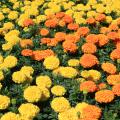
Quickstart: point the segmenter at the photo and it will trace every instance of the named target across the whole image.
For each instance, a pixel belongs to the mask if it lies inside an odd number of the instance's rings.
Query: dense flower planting
[[[0,120],[120,120],[120,16],[120,0],[1,0],[0,3]]]

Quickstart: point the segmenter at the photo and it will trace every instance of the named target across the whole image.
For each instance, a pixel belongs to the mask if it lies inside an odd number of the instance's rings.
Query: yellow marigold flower
[[[70,108],[72,109],[67,110],[64,112],[59,113],[58,118],[58,120],[78,120],[79,118],[77,112],[74,108]]]
[[[4,75],[2,71],[0,69],[0,80],[1,82],[4,78]]]
[[[49,76],[45,75],[46,76],[38,76],[36,79],[36,83],[38,87],[43,87],[50,88],[52,84],[52,82]]]
[[[65,14],[67,14],[71,16],[73,15],[74,11],[70,9],[66,11]]]
[[[14,3],[18,2],[16,1],[18,0],[9,0],[9,2]]]
[[[4,60],[4,64],[5,64],[7,68],[12,68],[16,66],[17,65],[17,61],[18,61],[16,57],[11,55],[7,56]]]
[[[39,107],[33,104],[29,103],[24,103],[26,104],[22,104],[18,109],[19,113],[23,116],[25,116],[30,119],[31,118],[32,119],[38,114],[40,110]]]
[[[52,70],[57,68],[58,67],[59,67],[60,62],[58,58],[55,56],[50,56],[46,58],[43,63],[46,69]]]
[[[68,61],[68,65],[71,66],[76,67],[74,66],[79,66],[79,60],[75,59],[71,59]]]
[[[12,112],[8,112],[6,113],[2,116],[0,120],[18,120],[18,115]]]
[[[88,71],[87,70],[83,70],[81,73],[81,76],[84,78],[89,78],[90,75]]]
[[[60,75],[66,78],[72,78],[76,77],[78,73],[77,70],[71,67],[60,67],[59,70]]]
[[[9,42],[5,44],[2,44],[2,50],[5,51],[12,49],[13,45]]]
[[[70,109],[70,103],[69,102],[66,98],[62,97],[56,97],[58,98],[54,98],[51,103],[51,105],[52,109],[56,112],[63,112],[69,109]]]
[[[16,73],[15,71],[12,75],[12,80],[16,83],[24,83],[25,82],[27,78],[25,74],[22,73],[24,72],[18,71]]]
[[[3,63],[4,58],[2,57],[4,56],[0,55],[0,64]]]
[[[44,15],[40,15],[36,17],[36,22],[38,23],[42,22],[46,20],[46,16]]]
[[[92,17],[96,15],[96,12],[94,11],[88,11],[87,13],[87,17]]]
[[[85,19],[81,17],[80,18],[76,18],[75,21],[77,24],[85,24],[86,23],[86,19]]]
[[[84,79],[86,78],[77,78],[76,80],[81,83],[87,80]]]
[[[99,71],[95,70],[90,70],[88,71],[89,73],[91,78],[95,81],[100,80],[101,76],[101,73]]]
[[[6,14],[10,12],[10,9],[8,8],[2,8],[2,12]]]
[[[41,101],[45,101],[50,97],[50,93],[48,89],[44,87],[42,88],[40,88],[42,92],[42,94]]]
[[[10,98],[6,96],[2,95],[0,95],[0,110],[4,110],[5,109],[9,106],[10,102]]]
[[[42,93],[42,92],[38,86],[30,86],[24,90],[24,98],[29,102],[37,102],[41,99]]]
[[[62,86],[58,85],[54,86],[51,88],[51,90],[52,94],[56,96],[62,96],[66,93],[66,89]]]
[[[88,104],[84,102],[80,103],[78,103],[75,108],[77,112],[79,112],[81,115],[83,110],[87,105],[88,107]]]
[[[5,18],[2,12],[0,12],[0,21],[1,21]]]
[[[20,71],[21,71],[25,74],[28,75],[26,74],[30,74],[30,75],[34,73],[34,69],[30,66],[23,66]]]
[[[11,11],[8,15],[8,19],[14,20],[18,18],[18,12],[16,11]]]
[[[111,23],[113,20],[111,16],[106,16],[106,21],[107,23]]]
[[[3,28],[3,29],[8,30],[9,30],[14,28],[14,24],[11,22],[6,22],[8,23],[4,23]]]
[[[57,13],[61,11],[61,9],[59,5],[56,5],[51,8],[54,13]]]

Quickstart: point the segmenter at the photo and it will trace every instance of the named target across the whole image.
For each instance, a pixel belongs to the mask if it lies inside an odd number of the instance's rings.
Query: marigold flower
[[[43,36],[47,36],[49,34],[49,30],[45,28],[42,28],[40,31],[40,35]]]
[[[62,96],[66,93],[66,89],[62,86],[58,85],[54,86],[51,88],[51,90],[52,94],[56,96]]]
[[[18,109],[19,113],[23,116],[25,116],[30,119],[32,118],[32,119],[40,112],[40,108],[37,106],[31,103],[24,103],[26,104],[21,104],[19,108]],[[34,95],[33,94],[33,96],[34,96]],[[17,120],[18,120],[18,119],[17,118]]]
[[[101,90],[95,93],[95,100],[98,102],[103,103],[107,103],[111,102],[114,98],[114,95],[112,91],[110,90]]]
[[[115,74],[117,70],[116,66],[114,64],[107,62],[105,63],[103,63],[101,67],[102,67],[103,71],[104,71],[110,74]]]
[[[77,31],[77,32],[80,36],[84,36],[88,34],[90,30],[89,29],[88,27],[80,27]]]
[[[112,32],[112,30],[115,31],[119,29],[119,28],[117,24],[113,24],[113,23],[109,25],[109,28]]]
[[[80,64],[85,68],[89,68],[97,64],[99,64],[99,62],[96,56],[95,56],[91,54],[84,54],[80,59]]]
[[[99,41],[99,45],[100,47],[106,45],[109,41],[109,40],[107,36],[103,34],[99,34],[98,37]]]
[[[115,49],[111,52],[110,57],[112,60],[120,59],[120,49]]]
[[[51,38],[49,44],[48,42],[47,46],[56,46],[58,43],[58,39],[56,38]]]
[[[66,14],[65,15],[63,18],[63,21],[66,23],[72,23],[73,22],[73,18],[70,16]]]
[[[117,84],[113,86],[112,89],[113,93],[118,96],[120,96],[120,84]]]
[[[86,81],[80,84],[80,91],[94,92],[98,89],[97,88],[96,84],[92,81]]]
[[[51,40],[50,38],[41,38],[40,42],[41,40],[41,44],[48,44],[52,41]]]
[[[113,40],[117,40],[119,37],[117,32],[109,32],[107,35],[109,39]]]
[[[95,18],[96,20],[100,22],[105,20],[106,18],[105,14],[98,14]]]
[[[97,21],[92,17],[88,18],[86,20],[88,24],[93,24]]]
[[[68,65],[71,66],[76,67],[74,66],[79,66],[79,60],[77,59],[71,59],[68,61]]]
[[[30,86],[24,90],[24,98],[29,102],[37,102],[41,99],[42,93],[38,86]]]
[[[120,41],[116,42],[116,49],[119,49],[120,51]]]
[[[94,105],[87,105],[84,109],[83,107],[82,117],[85,118],[91,118],[91,120],[94,119],[98,119],[102,116],[101,115],[102,112],[100,108]]]
[[[55,37],[60,43],[60,41],[64,41],[65,39],[66,34],[63,32],[57,32],[56,34],[55,32]]]
[[[45,26],[50,28],[54,28],[58,25],[58,21],[55,19],[49,19],[51,20],[47,20],[45,23]]]
[[[85,53],[89,53],[87,54],[91,53],[91,54],[96,52],[97,51],[97,47],[92,43],[84,43],[86,44],[82,45],[82,51]]]
[[[18,120],[18,115],[12,112],[8,112],[4,114],[1,118],[1,120],[9,120],[13,119],[14,120]]]
[[[21,51],[21,55],[26,56],[32,56],[33,55],[33,51],[29,49],[25,49]]]
[[[119,84],[120,82],[120,75],[118,74],[119,75],[115,74],[117,75],[109,75],[107,78],[107,80],[108,84],[113,85]]]
[[[75,43],[79,41],[80,39],[81,38],[77,35],[73,34],[68,34],[65,36],[65,40],[71,42]]]
[[[56,112],[63,112],[69,109],[70,109],[70,104],[68,100],[66,98],[62,97],[57,97],[53,99],[51,103],[51,108]]]
[[[101,27],[100,29],[100,33],[105,34],[110,32],[110,29],[106,27]]]
[[[54,55],[54,52],[52,50],[48,49],[44,50],[39,50],[33,51],[33,56],[32,56],[34,60],[40,61],[46,58],[46,57]]]
[[[28,27],[30,25],[34,25],[34,23],[32,19],[28,18],[29,19],[25,19],[23,22],[23,26],[25,27]]]
[[[58,23],[58,25],[61,27],[63,27],[67,24],[62,20],[61,19]]]
[[[50,56],[46,58],[45,59],[43,63],[43,65],[44,65],[46,69],[52,70],[57,68],[58,67],[59,67],[60,62],[58,58],[55,56]]]
[[[50,88],[52,84],[52,82],[49,76],[45,75],[43,76],[39,76],[36,78],[36,82],[37,86],[41,88],[41,87],[44,88]]]
[[[0,110],[4,110],[5,109],[9,106],[10,102],[10,98],[6,96],[2,95],[0,95]]]
[[[24,39],[20,41],[20,45],[23,49],[24,48],[28,46],[33,46],[33,41],[30,39]]]
[[[101,90],[106,88],[107,87],[106,83],[101,83],[99,84],[98,85],[98,89]]]
[[[86,42],[93,43],[94,44],[98,42],[98,40],[99,40],[97,35],[93,34],[89,34],[86,38]]]
[[[62,18],[66,15],[65,14],[64,12],[58,12],[57,14],[56,12],[56,16],[55,14],[56,18],[62,19],[60,18]]]
[[[67,41],[63,42],[63,46],[62,44],[64,51],[65,49],[65,52],[75,53],[76,52],[78,48],[77,48],[76,44],[69,41]]]
[[[79,25],[74,23],[69,23],[71,24],[68,24],[67,28],[70,30],[75,30],[76,31],[79,27]]]

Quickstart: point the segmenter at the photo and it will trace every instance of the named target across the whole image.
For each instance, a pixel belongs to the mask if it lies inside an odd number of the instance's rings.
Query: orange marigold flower
[[[94,105],[87,105],[85,108],[84,107],[82,113],[83,118],[87,118],[87,120],[94,120],[94,119],[99,119],[101,117],[101,113],[102,113],[101,109],[98,107]],[[91,118],[91,119],[88,119],[88,118]],[[86,120],[86,119],[85,120]]]
[[[82,51],[85,53],[89,53],[87,54],[91,53],[95,53],[97,51],[97,47],[92,43],[84,43],[86,44],[82,45]]]
[[[106,27],[101,27],[100,29],[100,33],[106,34],[106,33],[110,32],[110,29]]]
[[[120,82],[120,75],[119,74],[117,75],[109,75],[107,78],[107,80],[108,84],[113,85],[119,84]]]
[[[86,82],[82,82],[80,85],[80,91],[94,92],[97,90],[97,86],[96,86],[95,82],[91,81],[84,81]]]
[[[33,46],[33,41],[30,39],[24,39],[20,41],[20,45],[23,49],[24,48],[28,46]]]
[[[88,18],[86,20],[88,24],[95,24],[96,20],[92,17]]]
[[[113,86],[112,89],[113,93],[118,96],[120,96],[120,84],[117,84]]]
[[[117,40],[119,37],[118,33],[116,32],[109,32],[107,35],[109,39],[113,40]]]
[[[89,29],[88,27],[81,27],[77,30],[77,34],[81,36],[84,36],[88,34],[90,30]]]
[[[104,14],[98,14],[95,18],[96,20],[100,22],[105,20],[106,19],[106,15]]]
[[[108,103],[112,101],[113,101],[114,97],[114,95],[112,91],[110,90],[101,90],[95,93],[95,100],[100,103]]]
[[[112,60],[120,59],[120,49],[115,49],[111,52],[110,57]]]
[[[73,22],[73,18],[70,16],[66,14],[65,15],[63,18],[63,21],[66,23],[72,23]]]
[[[80,39],[81,38],[77,35],[73,34],[68,34],[65,36],[65,40],[68,41],[75,43],[79,41]]]
[[[107,87],[106,83],[100,83],[99,85],[98,83],[98,88],[99,90],[104,89]]]
[[[56,19],[49,19],[51,20],[48,20],[45,22],[45,26],[51,28],[55,28],[58,24],[58,20]]]
[[[40,35],[43,36],[47,36],[49,34],[49,30],[45,28],[42,28],[40,31]]]
[[[109,25],[109,29],[112,31],[113,29],[115,31],[119,29],[118,25],[117,24],[113,24],[113,23]]]
[[[77,51],[77,47],[76,44],[69,41],[64,41],[62,46],[63,46],[64,51],[66,52],[75,53]]]
[[[55,39],[56,37],[59,42],[61,41],[64,41],[65,39],[66,33],[62,32],[58,32],[56,33],[55,34]]]
[[[40,40],[42,44],[47,44],[51,42],[51,39],[49,38],[41,38],[41,40]]]
[[[78,120],[97,120],[99,119],[91,118],[83,118],[81,119]]]
[[[69,23],[71,24],[68,24],[67,28],[70,30],[75,30],[76,31],[79,27],[79,25],[74,23]]]
[[[26,56],[32,56],[33,55],[33,51],[29,49],[25,49],[21,51],[21,55]]]
[[[97,64],[99,64],[99,62],[96,56],[95,56],[91,54],[84,54],[80,59],[80,63],[84,68],[88,68],[92,67]]]
[[[97,35],[93,34],[89,34],[86,38],[86,42],[93,43],[94,43],[94,44],[98,42],[98,40],[99,40]]]
[[[104,71],[110,74],[115,74],[117,70],[116,66],[113,64],[109,62],[105,62],[107,63],[103,63],[101,67],[102,67],[103,71]]]
[[[61,27],[63,27],[67,24],[62,20],[61,19],[58,23],[58,25]]]
[[[23,26],[25,27],[28,27],[30,25],[34,25],[34,23],[32,19],[28,18],[29,19],[25,19],[23,22]]]
[[[56,38],[51,38],[50,43],[47,44],[47,46],[56,46],[58,43],[58,39]]]
[[[44,59],[49,56],[53,56],[52,55],[54,56],[55,55],[53,51],[49,49],[45,50],[39,50],[33,51],[33,56],[31,57],[35,60],[40,61]]]
[[[58,12],[60,13],[56,13],[56,18],[60,18],[59,19],[64,17],[65,15],[65,13],[63,12]]]
[[[106,45],[109,41],[108,37],[107,36],[103,34],[99,34],[98,36],[97,34],[99,41],[99,45],[100,47]]]

